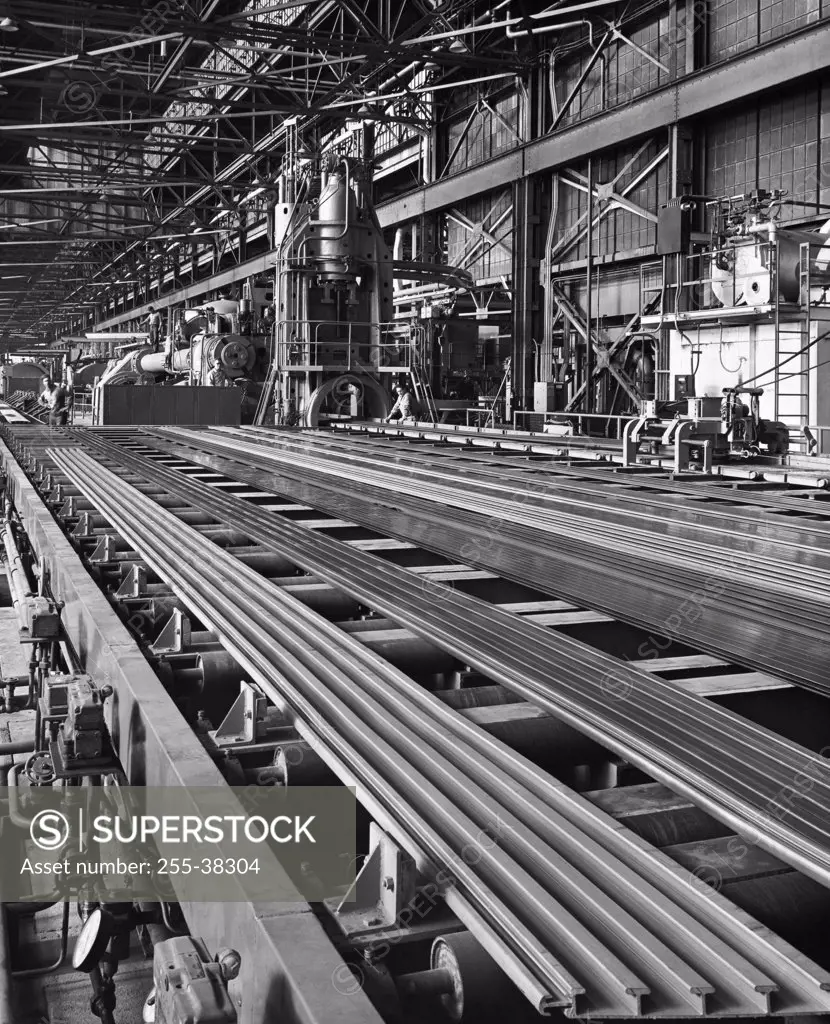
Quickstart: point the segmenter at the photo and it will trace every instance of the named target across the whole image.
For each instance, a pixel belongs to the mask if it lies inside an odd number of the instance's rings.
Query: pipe
[[[583,21],[559,23],[518,33],[510,33],[510,26],[521,24],[527,21],[539,21],[553,17],[559,17],[603,6],[608,6],[617,0],[586,0],[588,1],[566,8],[531,14],[525,17],[510,18],[445,32],[437,33],[402,41],[400,45],[420,45],[441,39],[454,38],[502,27],[506,28],[508,37],[513,38],[515,34],[524,35],[537,34],[541,32],[553,31],[583,23]]]
[[[57,958],[53,963],[39,967],[17,970],[12,972],[12,978],[16,980],[28,979],[41,976],[55,972],[62,967],[66,959],[68,948],[69,920],[70,906],[69,899],[63,901],[60,937],[60,946]]]
[[[13,603],[19,626],[23,627],[25,623],[23,608],[27,599],[33,596],[31,588],[23,566],[21,555],[18,549],[11,529],[11,525],[7,520],[4,525],[3,542],[7,560],[7,571],[12,594]]]
[[[0,756],[35,752],[35,739],[30,740],[19,740],[0,742]]]

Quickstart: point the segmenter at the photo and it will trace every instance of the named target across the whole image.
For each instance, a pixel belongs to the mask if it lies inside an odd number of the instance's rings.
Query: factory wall
[[[809,205],[790,206],[783,211],[783,219],[795,219],[819,213],[817,203],[830,204],[830,87],[823,85],[797,89],[709,120],[701,132],[705,155],[704,188],[706,193],[714,196],[739,193],[758,188],[770,190],[779,188],[787,190],[790,197]]]

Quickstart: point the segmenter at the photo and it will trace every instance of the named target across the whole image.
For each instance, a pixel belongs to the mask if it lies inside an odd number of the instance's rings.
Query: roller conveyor
[[[147,588],[164,594],[166,582],[281,707],[293,708],[297,726],[343,781],[358,783],[362,803],[428,874],[456,862],[471,836],[492,855],[458,872],[445,901],[537,1008],[558,1006],[583,1016],[728,1016],[827,1012],[828,978],[823,968],[688,873],[683,843],[662,854],[482,727],[488,716],[466,714],[403,672],[390,668],[388,656],[402,642],[412,657],[439,650],[540,711],[548,711],[709,811],[761,848],[777,852],[767,868],[780,876],[788,864],[828,884],[824,759],[658,676],[680,662],[705,670],[725,663],[709,655],[666,656],[640,670],[559,632],[558,623],[610,621],[561,599],[506,602],[501,609],[464,592],[465,583],[494,581],[494,571],[450,558],[450,564],[391,565],[384,556],[413,549],[420,541],[357,539],[357,502],[350,486],[333,518],[308,501],[310,485],[298,486],[292,470],[261,472],[251,452],[207,454],[206,432],[183,431],[176,439],[142,431],[39,432],[20,449],[61,518],[80,512],[84,533],[120,538],[109,555],[154,571]],[[380,644],[367,643],[367,629],[331,625],[313,611],[310,594],[317,587],[335,601],[374,609]],[[375,506],[397,526],[397,499]],[[293,654],[311,677],[284,671]],[[808,791],[792,789],[796,777],[811,781]],[[802,525],[785,532],[801,544]],[[310,575],[292,577],[292,565]]]
[[[551,1001],[597,1015],[734,1013],[763,1013],[785,990],[789,1000],[806,985],[815,1006],[826,1006],[828,977],[796,959],[766,934],[753,944],[751,923],[729,914],[729,904],[696,889],[659,855],[654,865],[643,861],[643,849],[562,787],[552,785],[526,762],[466,727],[402,674],[384,669],[363,649],[302,608],[256,574],[205,543],[198,534],[82,453],[56,449],[50,454],[144,557],[211,625],[275,698],[292,706],[304,733],[346,778],[355,778],[367,801],[426,863],[439,857],[452,863],[459,884],[448,898],[459,916],[491,931],[513,977],[540,1006]],[[458,862],[457,851],[476,836],[488,828],[498,841],[472,873]],[[665,903],[668,895],[683,897],[683,907]],[[711,980],[714,960],[719,964],[717,986]],[[597,931],[610,946],[597,946]],[[569,915],[579,907],[582,921]],[[324,691],[310,679],[325,681]]]
[[[563,528],[542,533],[520,520],[530,517],[530,504],[519,502],[514,521],[501,520],[495,529],[491,518],[471,510],[473,503],[463,488],[433,492],[431,501],[423,485],[412,485],[399,475],[368,472],[358,477],[354,471],[322,459],[306,459],[272,450],[267,444],[244,441],[244,433],[224,437],[220,431],[196,432],[164,428],[159,435],[189,446],[197,460],[213,453],[237,460],[245,452],[245,470],[276,474],[299,497],[369,525],[384,522],[401,527],[401,536],[429,536],[432,547],[455,558],[460,551],[479,566],[549,591],[552,579],[559,595],[715,653],[727,652],[735,661],[823,692],[827,691],[827,592],[819,577],[810,601],[773,582],[770,568],[753,571],[753,558],[761,563],[761,554],[713,548],[698,565],[686,566],[685,542],[675,541],[665,532],[641,538],[641,551],[632,551],[633,542],[626,532],[610,547],[598,531],[586,531],[578,516],[571,535]],[[456,505],[449,520],[439,495]]]

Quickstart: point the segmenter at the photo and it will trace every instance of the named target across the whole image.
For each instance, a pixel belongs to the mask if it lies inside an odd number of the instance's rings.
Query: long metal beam
[[[457,879],[445,900],[500,958],[501,965],[539,1006],[568,1005],[585,1015],[668,1016],[686,1011],[715,1013],[785,1012],[775,1001],[827,1008],[830,976],[770,936],[754,936],[752,922],[693,885],[658,857],[648,864],[641,843],[624,836],[565,789],[446,707],[405,674],[389,668],[348,635],[215,546],[126,481],[78,448],[47,451],[75,484],[149,563],[214,628],[263,687],[296,716],[298,726],[335,770],[356,781],[362,798],[392,821],[394,833],[424,866],[444,863]],[[486,638],[500,661],[506,652],[502,638],[519,629],[515,650],[528,651],[552,641],[548,632],[505,613],[495,613],[478,601],[450,592],[444,602],[422,592],[419,601],[396,569],[384,566],[384,587],[367,585],[391,609],[402,599],[426,615],[430,634],[442,635],[442,624],[457,622],[459,610],[475,619],[473,634]],[[245,523],[262,522],[262,512],[201,488]],[[378,568],[338,542],[329,542],[367,582]],[[178,475],[144,460],[147,479],[163,479],[165,488]],[[773,773],[786,758],[781,741],[768,734],[776,748],[769,767]],[[476,847],[476,863],[458,862],[457,850]],[[757,782],[774,790],[777,783],[761,768]],[[190,498],[199,488],[182,480],[180,485]],[[793,749],[799,768],[809,753]],[[780,822],[768,821],[770,833],[781,833]],[[466,632],[466,653],[477,645]],[[140,460],[125,454],[131,470]],[[552,663],[539,651],[540,666]],[[639,919],[648,904],[647,926]],[[301,537],[293,550],[308,548]],[[672,690],[662,680],[656,690]]]
[[[226,782],[102,592],[98,588],[6,444],[0,440],[0,459],[6,479],[6,488],[37,556],[45,560],[52,590],[64,604],[61,615],[63,625],[76,651],[83,656],[82,667],[100,684],[112,684],[116,696],[107,703],[111,736],[131,784],[153,786],[223,786]],[[379,1017],[360,990],[346,1000],[332,987],[332,978],[345,968],[308,904],[253,904],[242,902],[217,904],[195,903],[183,907],[190,929],[214,950],[232,943],[242,954],[241,975],[233,987],[241,1024],[264,1024],[277,1019],[295,1024],[382,1024]]]
[[[765,45],[720,65],[705,69],[621,107],[540,139],[527,143],[496,159],[451,176],[378,206],[377,211],[381,226],[386,227],[440,210],[511,181],[578,162],[592,153],[637,139],[677,122],[701,116],[730,104],[753,98],[765,91],[783,87],[830,68],[830,23],[823,22],[788,38]]]
[[[353,467],[283,448],[278,431],[252,444],[241,430],[227,436],[222,428],[198,435],[176,428],[161,428],[155,433],[231,459],[242,457],[268,480],[277,472],[302,501],[307,488],[314,490],[314,504],[365,525],[375,525],[374,503],[389,517],[390,493],[394,495],[395,512],[419,538],[429,534],[428,546],[454,559],[459,557],[523,584],[604,612],[665,638],[722,655],[725,651],[735,661],[824,693],[828,692],[826,635],[830,629],[827,598],[819,592],[812,603],[798,597],[798,590],[755,579],[747,586],[749,556],[740,551],[720,551],[714,560],[686,565],[684,545],[668,543],[656,533],[643,549],[626,544],[602,545],[602,530],[590,523],[570,531],[563,524],[548,532],[523,522],[529,511],[527,491],[517,497],[518,522],[481,512],[464,488],[430,486],[395,473],[362,470],[357,478]],[[769,612],[772,608],[787,608],[773,623]],[[443,514],[447,506],[454,508],[451,521]],[[763,643],[757,625],[765,622]]]
[[[246,261],[218,274],[213,275],[205,279],[164,294],[150,303],[138,306],[126,313],[120,314],[96,323],[95,331],[104,331],[124,323],[126,320],[139,319],[146,315],[151,305],[166,307],[200,297],[209,291],[221,288],[257,275],[270,271],[275,272],[275,258],[273,253],[267,253]]]

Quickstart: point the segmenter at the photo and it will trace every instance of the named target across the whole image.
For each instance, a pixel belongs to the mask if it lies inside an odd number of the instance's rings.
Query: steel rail
[[[616,549],[599,546],[594,535],[565,538],[552,532],[543,534],[522,523],[499,521],[480,513],[455,507],[450,518],[440,503],[402,493],[402,488],[379,487],[350,475],[345,490],[342,479],[321,474],[318,466],[300,466],[297,459],[277,459],[261,446],[176,428],[154,428],[149,434],[176,443],[196,461],[209,465],[214,454],[240,465],[230,474],[245,480],[255,468],[258,485],[271,486],[357,523],[376,527],[451,557],[495,572],[504,577],[609,614],[651,632],[777,676],[822,693],[830,692],[827,668],[828,634],[826,589],[809,603],[798,593],[779,588],[762,573],[751,587],[745,584],[746,557],[723,551],[699,568],[684,566],[682,551],[662,552],[655,540],[637,555],[624,540]]]
[[[786,490],[756,489],[752,482],[742,486],[724,481],[708,483],[701,474],[677,478],[669,471],[641,467],[633,474],[607,463],[556,454],[556,449],[543,456],[511,449],[509,458],[502,458],[494,469],[493,450],[503,454],[507,450],[498,448],[485,451],[471,446],[455,446],[418,437],[374,434],[361,430],[338,429],[334,431],[293,433],[272,428],[249,426],[244,429],[246,434],[256,433],[272,441],[305,440],[334,451],[362,450],[382,455],[388,460],[406,462],[410,459],[434,458],[482,473],[514,478],[536,474],[554,478],[558,486],[618,488],[632,498],[641,492],[648,492],[648,497],[675,495],[694,500],[698,498],[713,499],[715,504],[695,506],[695,510],[716,514],[720,508],[733,515],[743,506],[758,507],[769,511],[792,510],[805,515],[830,516],[830,492],[804,488],[801,493]],[[798,526],[797,522],[779,516],[781,527]]]
[[[826,774],[824,760],[702,699],[678,693],[673,685],[583,645],[435,583],[427,594],[415,592],[396,568],[380,559],[318,534],[309,552],[307,529],[276,516],[265,519],[243,500],[187,480],[185,475],[156,465],[148,459],[125,452],[97,438],[89,438],[102,457],[114,456],[120,463],[161,482],[181,500],[222,521],[232,521],[259,542],[380,610],[508,687],[564,717],[574,713],[560,697],[579,694],[565,668],[571,663],[592,674],[583,676],[582,709],[594,707],[597,712],[594,727],[605,722],[606,733],[595,732],[594,737],[653,774],[667,768],[624,742],[612,732],[614,723],[631,734],[641,730],[643,743],[674,749],[680,759],[673,765],[682,785],[690,770],[714,773],[718,755],[728,758],[719,780],[727,789],[739,779],[742,765],[758,762],[757,750],[771,750],[787,765],[783,772],[775,773],[776,761],[757,763],[762,779],[771,779],[767,811],[789,782],[808,766],[821,780]],[[593,680],[599,671],[616,685],[597,695]],[[822,824],[823,809],[815,807],[819,846],[825,845],[827,833]],[[690,743],[685,751],[666,723],[676,724],[678,734]],[[586,719],[572,718],[569,722],[586,731]],[[625,702],[616,697],[618,686],[628,694]],[[558,689],[551,694],[551,674]],[[666,783],[677,789],[678,779]],[[712,737],[723,747],[713,746]]]
[[[347,475],[347,466],[378,472],[388,488],[400,487],[402,471],[408,486],[418,483],[431,490],[420,489],[419,494],[431,494],[433,485],[442,483],[464,492],[451,503],[533,525],[540,529],[557,531],[567,524],[585,521],[589,536],[595,537],[594,524],[603,526],[599,541],[614,544],[614,537],[634,541],[670,525],[672,540],[684,541],[684,556],[698,549],[703,557],[711,557],[710,548],[729,546],[781,563],[775,567],[779,573],[788,573],[791,563],[830,569],[830,550],[823,550],[818,546],[829,541],[826,523],[815,528],[790,521],[751,523],[722,508],[684,508],[658,494],[645,495],[622,488],[609,494],[608,485],[580,486],[552,479],[548,473],[530,475],[483,469],[470,470],[460,466],[447,467],[428,457],[395,459],[396,471],[390,469],[388,452],[365,453],[343,444],[331,451],[319,435],[303,438],[271,432],[255,439],[269,454],[280,448],[296,464],[304,456],[327,460],[336,476]],[[249,430],[218,427],[208,431],[250,441]],[[438,492],[438,500],[446,500],[448,492]],[[719,544],[707,544],[707,538],[714,538]],[[800,590],[805,580],[799,578]]]
[[[350,425],[370,433],[416,436],[481,447],[497,446],[507,449],[545,454],[552,450],[573,453],[575,457],[586,457],[580,453],[594,453],[596,458],[619,463],[623,461],[621,441],[591,436],[567,435],[562,437],[507,429],[460,427],[423,422],[386,426],[368,421],[357,421]],[[815,461],[797,456],[788,456],[799,460],[791,467],[772,464],[762,458],[753,463],[741,464],[715,463],[712,478],[735,479],[759,479],[808,487],[827,487],[826,481],[830,480],[830,459],[825,457],[807,469],[802,463]],[[637,465],[640,470],[651,468],[666,471],[673,470],[673,456],[654,457]]]
[[[498,923],[499,937],[537,941],[508,950],[508,974],[517,960],[549,985],[568,983],[568,971],[550,954],[564,949],[564,963],[575,956],[583,970],[590,969],[588,1013],[658,1014],[706,1012],[705,997],[715,987],[593,883],[544,841],[554,824],[562,842],[571,835],[573,858],[585,857],[589,837],[573,836],[573,823],[555,820],[521,784],[519,768],[539,772],[492,738],[488,738],[354,640],[221,551],[208,551],[204,539],[85,454],[64,450],[49,453],[113,524],[226,642],[278,703],[288,702],[302,731],[318,744],[321,754],[349,778],[358,777],[364,797],[382,811],[392,803],[398,835],[428,851],[452,866],[458,882],[447,901],[469,921],[468,899],[485,908],[484,935]],[[734,948],[725,951],[716,936],[704,935],[679,907],[668,907],[657,891],[643,892],[646,880],[629,878],[634,904],[647,898],[652,917],[671,928],[685,955],[706,955],[709,968],[726,951],[720,994],[729,1012],[760,1012],[779,982],[764,976]],[[812,999],[830,1006],[830,977],[801,959],[799,969],[786,974],[785,988],[806,980]],[[463,842],[478,842],[480,872],[512,900],[506,919],[494,894],[459,857]],[[568,900],[599,930],[616,937],[636,966],[635,972],[568,911]],[[606,884],[622,886],[606,851],[591,850]],[[482,848],[480,833],[491,827],[505,847]],[[490,757],[485,763],[470,739],[487,746]],[[501,766],[506,758],[516,766],[509,779]],[[659,974],[650,986],[639,978],[655,971]],[[389,789],[406,797],[392,801]],[[570,1000],[579,993],[571,981]]]
[[[5,444],[0,441],[0,458],[5,476],[5,488],[37,556],[45,560],[55,595],[65,602],[62,619],[68,639],[83,652],[82,668],[96,679],[112,684],[116,692],[105,709],[114,745],[129,780],[133,785],[198,787],[227,785],[223,776],[197,736],[191,730],[117,614],[91,578],[67,538]],[[288,904],[239,902],[220,905],[193,902],[182,905],[189,927],[213,949],[220,949],[232,935],[243,959],[240,977],[230,985],[240,1024],[261,1024],[279,1012],[288,1024],[330,1024],[335,1017],[344,1024],[380,1024],[380,1018],[362,990],[345,1000],[329,983],[345,966],[310,906],[302,901]],[[38,427],[36,435],[61,444],[63,434]]]

